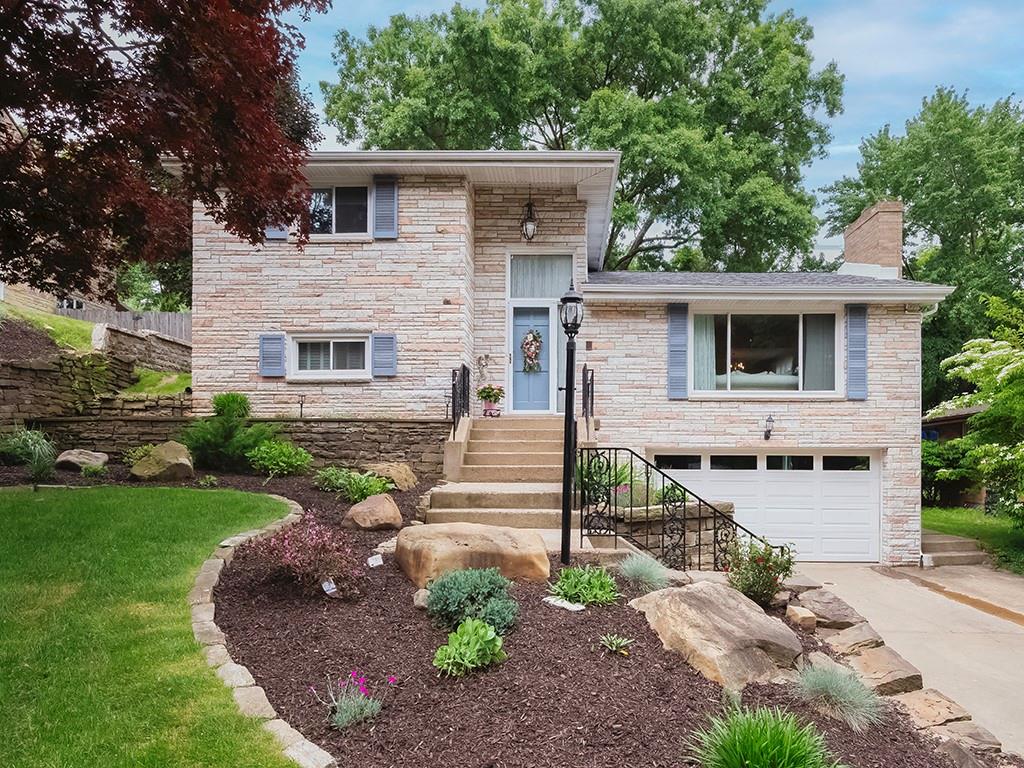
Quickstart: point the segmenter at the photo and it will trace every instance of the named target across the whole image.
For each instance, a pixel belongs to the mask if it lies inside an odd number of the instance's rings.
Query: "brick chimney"
[[[883,200],[864,210],[855,222],[848,226],[844,232],[843,264],[838,268],[840,273],[895,279],[902,278],[903,203],[892,200]]]

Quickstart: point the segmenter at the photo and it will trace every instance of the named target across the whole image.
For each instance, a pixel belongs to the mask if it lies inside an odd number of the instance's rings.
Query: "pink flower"
[[[350,677],[353,679],[358,679],[358,674],[357,670],[352,670],[350,673]]]
[[[392,685],[398,684],[397,683],[397,678],[393,675],[392,675],[387,678],[387,682]]]

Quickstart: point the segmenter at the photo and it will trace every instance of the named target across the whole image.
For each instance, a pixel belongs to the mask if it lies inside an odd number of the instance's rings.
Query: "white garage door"
[[[850,452],[731,454],[715,452],[695,452],[685,455],[659,454],[655,461],[665,472],[708,501],[729,501],[735,504],[737,521],[752,531],[778,544],[795,544],[799,560],[877,562],[879,557],[880,493],[880,459],[877,454]]]

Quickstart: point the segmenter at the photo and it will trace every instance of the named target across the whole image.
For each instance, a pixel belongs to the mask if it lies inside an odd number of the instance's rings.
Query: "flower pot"
[[[489,417],[496,417],[500,415],[500,404],[496,402],[483,401],[483,415]]]

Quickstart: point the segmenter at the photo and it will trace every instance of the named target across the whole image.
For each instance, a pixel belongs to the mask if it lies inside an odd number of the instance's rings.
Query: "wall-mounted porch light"
[[[532,201],[532,191],[529,198],[524,208],[524,212],[520,222],[521,233],[525,240],[532,241],[537,233],[539,222],[537,216],[535,207]]]
[[[774,427],[774,419],[772,415],[769,415],[765,421],[764,438],[766,441],[771,439],[771,437]]]

